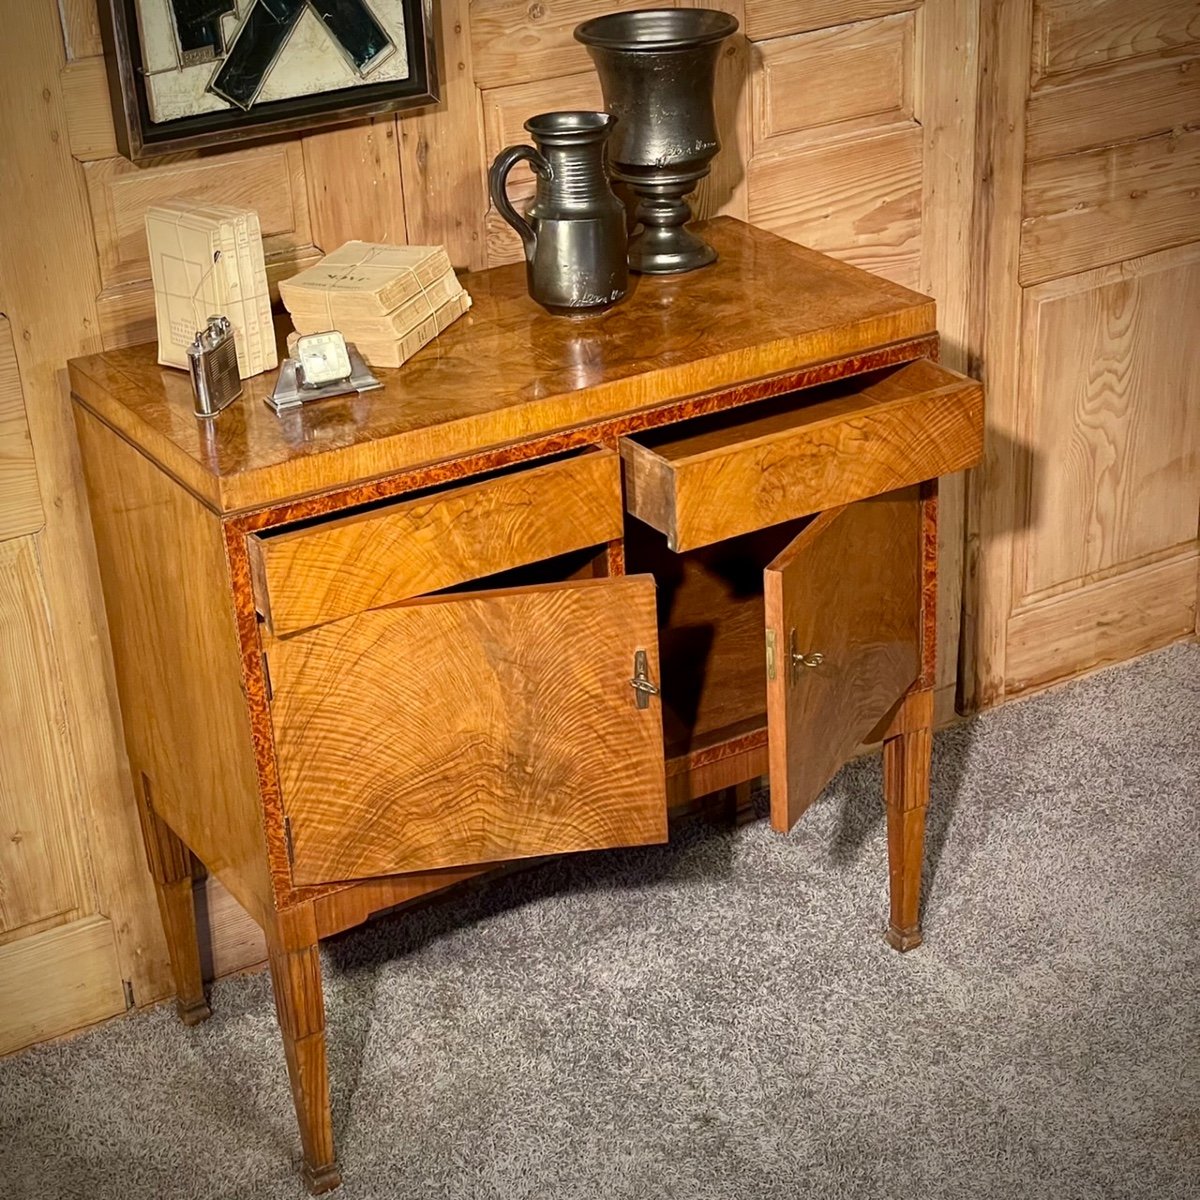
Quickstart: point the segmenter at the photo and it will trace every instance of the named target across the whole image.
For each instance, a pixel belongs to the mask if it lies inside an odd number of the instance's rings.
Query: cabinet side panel
[[[152,805],[244,907],[261,920],[272,908],[253,751],[243,692],[231,594],[219,519],[94,417],[77,408],[76,420],[87,481],[128,751],[134,776],[145,773]]]

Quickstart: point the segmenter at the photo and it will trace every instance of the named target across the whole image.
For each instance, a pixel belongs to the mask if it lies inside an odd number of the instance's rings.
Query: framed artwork
[[[101,26],[119,149],[132,161],[307,129],[428,104],[438,100],[430,0],[100,0]]]

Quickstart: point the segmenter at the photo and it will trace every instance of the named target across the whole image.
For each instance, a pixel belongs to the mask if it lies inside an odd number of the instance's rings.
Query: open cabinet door
[[[290,826],[293,879],[296,886],[665,840],[667,834],[662,734],[654,582],[652,576],[633,576],[438,597],[355,615],[277,642],[270,651],[276,755],[284,809]]]
[[[919,499],[915,488],[831,509],[818,517],[766,568],[764,581],[768,652],[767,683],[771,824],[782,833],[790,829],[841,766],[918,677],[920,589]]]

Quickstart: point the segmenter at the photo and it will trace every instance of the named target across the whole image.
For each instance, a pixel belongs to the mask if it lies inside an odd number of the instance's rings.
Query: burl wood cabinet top
[[[934,335],[935,304],[928,298],[728,217],[703,226],[721,258],[714,267],[681,276],[634,277],[630,298],[607,313],[581,318],[552,317],[528,298],[521,264],[466,275],[463,281],[475,302],[472,310],[398,371],[379,370],[383,390],[320,402],[280,420],[262,401],[275,384],[274,371],[246,381],[242,399],[211,422],[195,418],[187,375],[158,365],[153,343],[72,360],[70,384],[77,398],[219,513],[286,504],[436,462],[477,456],[484,469],[490,449],[537,442],[539,454],[658,423],[641,416],[685,400],[696,413],[775,394],[818,380],[804,373],[825,361],[865,356],[861,369],[880,364],[870,357],[883,347]],[[916,357],[926,349],[894,356],[894,360]]]

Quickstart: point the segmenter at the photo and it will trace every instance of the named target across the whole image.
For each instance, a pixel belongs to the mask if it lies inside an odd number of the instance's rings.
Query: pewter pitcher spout
[[[489,174],[489,192],[498,212],[519,233],[524,247],[530,296],[552,312],[583,313],[605,309],[624,298],[628,285],[626,217],[624,207],[611,188],[605,163],[605,144],[617,120],[603,112],[556,112],[537,115],[524,123],[535,144],[510,146],[496,157]],[[508,174],[520,162],[527,162],[535,175],[535,200],[524,217],[515,209],[507,194]]]

